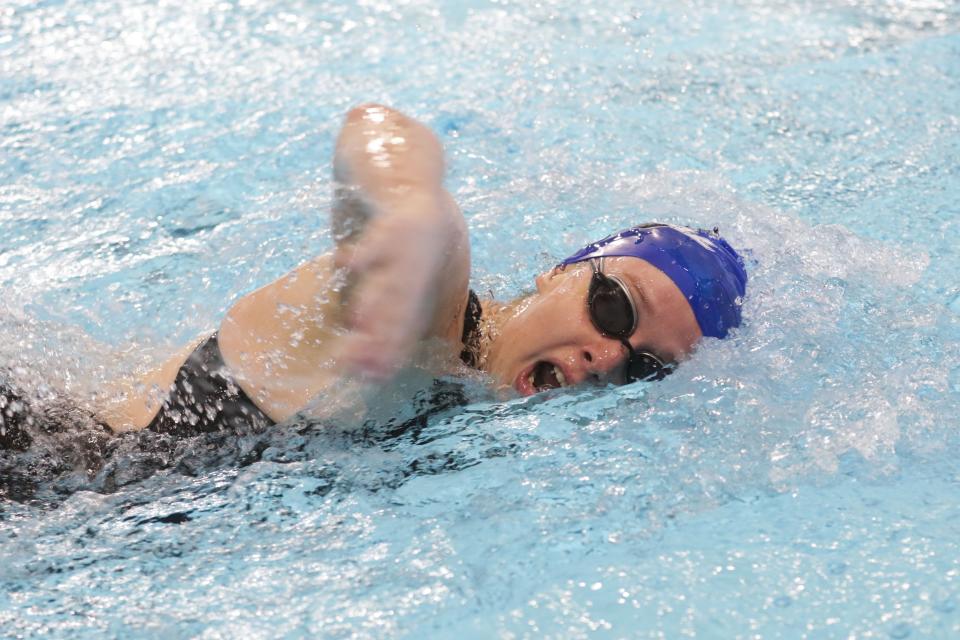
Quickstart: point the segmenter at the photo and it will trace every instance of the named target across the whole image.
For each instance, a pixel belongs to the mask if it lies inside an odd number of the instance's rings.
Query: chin
[[[498,367],[494,366],[487,369],[486,373],[489,375],[493,382],[493,389],[499,398],[506,399],[524,395],[516,388],[516,375],[512,376]]]

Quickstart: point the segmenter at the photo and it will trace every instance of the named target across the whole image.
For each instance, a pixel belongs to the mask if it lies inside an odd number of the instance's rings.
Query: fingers
[[[334,253],[334,263],[337,268],[346,269],[354,274],[359,274],[369,267],[376,255],[374,242],[381,242],[377,239],[375,240],[369,232],[360,242],[339,245]]]
[[[387,353],[366,335],[352,334],[343,342],[343,351],[339,359],[348,375],[360,376],[375,382],[385,382],[391,379],[397,372],[399,368],[398,361],[385,357]]]
[[[336,267],[349,269],[356,277],[362,277],[363,273],[378,264],[390,259],[396,251],[391,251],[392,245],[404,242],[404,230],[387,218],[378,218],[371,222],[360,239],[356,242],[339,245],[334,254]]]
[[[449,243],[445,241],[443,228],[435,224],[430,217],[419,215],[398,215],[377,217],[370,221],[359,240],[353,244],[339,246],[334,256],[336,267],[348,270],[348,281],[352,283],[345,318],[350,334],[343,339],[343,349],[339,358],[349,372],[380,380],[393,376],[411,357],[420,339],[426,334],[436,301],[435,286]]]
[[[372,327],[362,330],[354,330],[342,341],[342,350],[339,359],[349,374],[358,375],[381,382],[386,381],[393,377],[409,358],[415,345],[415,341],[406,340],[404,336],[397,332],[386,333],[382,328]]]
[[[402,269],[388,262],[368,270],[351,295],[347,318],[351,333],[345,338],[341,360],[351,373],[384,380],[394,375],[402,365],[408,361],[425,330],[432,297],[426,289],[430,279],[428,265],[413,263]]]

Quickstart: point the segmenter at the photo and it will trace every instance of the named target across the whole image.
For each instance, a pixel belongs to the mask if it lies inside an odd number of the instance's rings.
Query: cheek
[[[699,342],[702,335],[691,311],[687,308],[681,308],[663,324],[666,333],[663,337],[664,341],[672,345],[673,351],[678,354],[689,355]]]
[[[509,328],[513,339],[518,349],[531,349],[550,343],[564,333],[564,329],[573,322],[574,310],[570,305],[561,300],[551,298],[539,301],[514,320]]]
[[[537,348],[546,330],[542,321],[543,314],[537,312],[537,308],[528,308],[522,312],[514,315],[502,325],[496,339],[491,346],[488,366],[491,373],[496,373],[498,369],[510,368],[514,366],[521,360],[525,359],[530,351]]]
[[[549,272],[547,273],[543,273],[536,276],[534,281],[536,289],[538,293],[542,293],[545,289],[548,281],[549,276]]]

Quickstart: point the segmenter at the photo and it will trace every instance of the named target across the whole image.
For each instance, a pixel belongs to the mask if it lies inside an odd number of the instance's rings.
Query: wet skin
[[[497,316],[497,334],[490,347],[485,366],[501,387],[511,387],[521,395],[530,395],[544,389],[542,372],[548,364],[559,369],[558,377],[564,386],[590,381],[619,384],[624,382],[627,350],[618,340],[602,335],[590,321],[586,300],[592,272],[588,261],[542,274],[536,278],[536,294],[499,308],[492,304],[491,312]],[[604,273],[619,276],[628,286],[638,310],[639,321],[629,341],[635,350],[649,351],[665,362],[676,362],[687,356],[702,336],[692,310],[677,286],[661,271],[644,260],[627,257],[605,259]],[[554,386],[556,378],[550,373],[548,386]],[[529,376],[538,373],[532,383]]]
[[[470,268],[469,242],[465,218],[443,185],[444,161],[439,139],[422,124],[389,107],[367,103],[349,111],[337,141],[334,163],[337,192],[333,214],[334,226],[362,211],[368,221],[362,228],[338,238],[336,253],[309,259],[291,273],[239,299],[219,325],[219,350],[235,383],[275,422],[283,421],[310,406],[331,410],[329,401],[318,404],[313,400],[339,397],[346,378],[377,384],[388,381],[406,365],[437,366],[418,362],[419,346],[440,342],[454,363],[463,346],[460,341],[466,305]],[[508,303],[485,302],[478,362],[499,387],[524,395],[592,380],[617,383],[624,381],[627,351],[620,341],[601,335],[589,318],[586,301],[592,270],[587,262],[541,274],[536,280],[536,294]],[[652,353],[665,362],[676,362],[690,353],[701,335],[690,306],[671,279],[648,263],[636,258],[607,258],[603,270],[628,284],[641,319],[629,341],[635,349]],[[117,432],[145,428],[157,413],[178,370],[203,335],[136,379],[122,380],[105,392],[98,418]],[[349,295],[342,298],[336,281],[349,281]]]

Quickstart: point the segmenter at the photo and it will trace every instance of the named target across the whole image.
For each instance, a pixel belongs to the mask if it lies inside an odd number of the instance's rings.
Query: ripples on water
[[[450,154],[450,184],[471,223],[477,289],[507,298],[529,286],[533,275],[593,237],[647,219],[715,226],[749,254],[751,280],[743,327],[731,341],[711,341],[663,384],[577,390],[503,403],[468,381],[466,408],[439,412],[398,436],[389,425],[287,425],[265,433],[171,441],[146,433],[87,447],[83,429],[0,461],[34,501],[0,506],[0,624],[22,635],[121,636],[131,627],[156,636],[444,636],[719,635],[836,635],[949,637],[959,632],[955,529],[960,381],[960,287],[958,283],[960,13],[949,2],[724,3],[638,4],[625,9],[568,2],[473,2],[458,3],[197,3],[16,2],[0,8],[0,283],[3,287],[0,360],[37,400],[67,389],[81,404],[91,402],[101,381],[130,371],[212,326],[231,300],[330,246],[325,214],[333,135],[347,106],[374,98],[419,116],[440,134]]]

